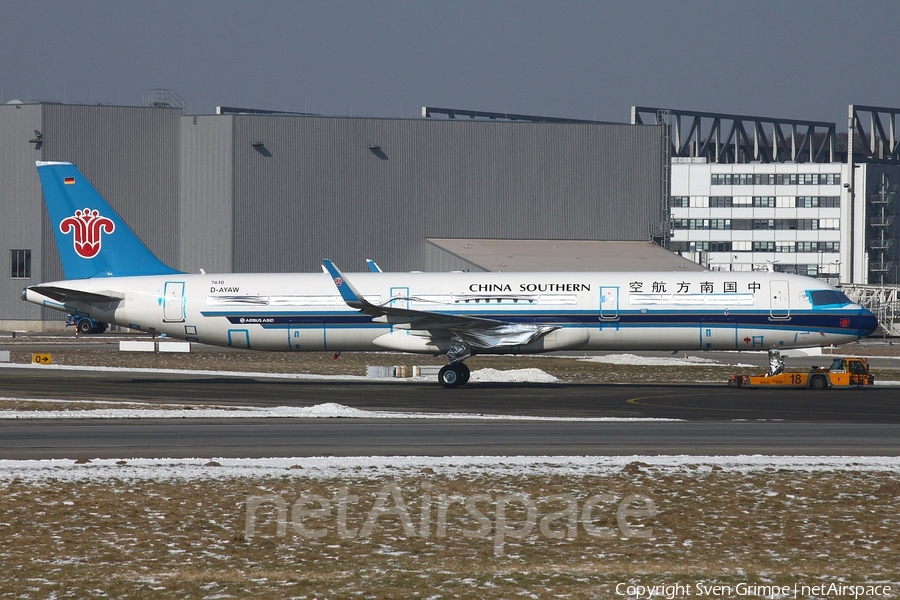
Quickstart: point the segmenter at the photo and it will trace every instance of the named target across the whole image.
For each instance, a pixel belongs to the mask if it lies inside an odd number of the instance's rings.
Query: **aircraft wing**
[[[441,332],[454,334],[470,345],[477,348],[487,348],[526,345],[561,327],[556,325],[520,324],[501,320],[431,311],[426,311],[395,307],[387,305],[391,300],[383,304],[373,304],[365,299],[329,259],[324,259],[323,265],[333,280],[342,298],[347,305],[373,317],[373,320],[387,323],[407,325],[409,329],[429,331],[434,336],[439,336]]]
[[[125,298],[124,294],[112,291],[92,292],[55,286],[38,285],[27,288],[30,290],[64,304],[70,302],[100,303],[105,302],[117,302]]]

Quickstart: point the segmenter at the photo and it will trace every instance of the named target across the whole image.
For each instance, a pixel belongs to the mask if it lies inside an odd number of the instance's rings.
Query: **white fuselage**
[[[779,273],[699,272],[639,272],[617,273],[564,272],[554,273],[350,273],[357,289],[369,302],[422,311],[473,316],[510,322],[554,325],[560,328],[528,346],[513,346],[484,352],[523,353],[570,349],[593,350],[627,349],[632,350],[741,350],[821,346],[855,341],[875,328],[873,315],[856,304],[814,306],[807,291],[835,289],[812,278]],[[25,300],[125,327],[213,345],[275,351],[316,351],[391,350],[443,354],[451,342],[446,332],[428,335],[407,323],[392,323],[386,318],[375,319],[345,304],[328,273],[311,274],[188,274],[157,276],[92,278],[46,284],[125,298],[115,302],[93,303],[79,301],[62,304],[28,288]]]

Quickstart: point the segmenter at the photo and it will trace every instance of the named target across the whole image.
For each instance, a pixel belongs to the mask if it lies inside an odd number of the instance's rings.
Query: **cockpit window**
[[[835,290],[809,290],[808,293],[809,298],[813,306],[837,305],[839,306],[853,303],[846,295],[839,291]]]

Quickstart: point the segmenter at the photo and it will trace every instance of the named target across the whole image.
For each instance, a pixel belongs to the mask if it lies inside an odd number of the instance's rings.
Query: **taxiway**
[[[206,419],[0,419],[0,459],[58,458],[143,458],[393,455],[599,455],[663,454],[900,455],[900,408],[895,387],[824,391],[792,390],[741,390],[709,385],[666,385],[476,384],[450,391],[428,382],[306,381],[238,377],[63,370],[5,367],[0,372],[4,398],[151,402],[157,404],[237,406],[312,406],[331,402],[363,410],[429,414],[430,418]],[[510,415],[571,418],[567,421],[484,419],[475,415]],[[440,419],[440,414],[471,413],[471,419]]]

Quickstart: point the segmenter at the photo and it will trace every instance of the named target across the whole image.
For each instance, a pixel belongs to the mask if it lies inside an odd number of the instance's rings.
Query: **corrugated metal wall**
[[[624,125],[563,124],[463,121],[244,116],[234,116],[234,267],[237,272],[318,270],[322,256],[332,258],[349,271],[363,267],[363,258],[372,257],[387,270],[426,269],[426,237],[475,237],[482,238],[647,240],[649,223],[658,216],[661,142],[659,128]]]
[[[181,195],[179,229],[181,241],[176,265],[179,269],[195,273],[202,269],[209,273],[233,271],[233,231],[232,122],[230,118],[218,116],[187,116],[181,118]]]
[[[38,281],[43,252],[42,241],[43,206],[35,162],[41,159],[41,149],[28,141],[35,138],[35,130],[42,132],[40,105],[2,105],[0,109],[0,320],[34,319],[40,310],[19,300],[22,289]],[[11,277],[11,250],[31,250],[32,279],[25,279]]]

